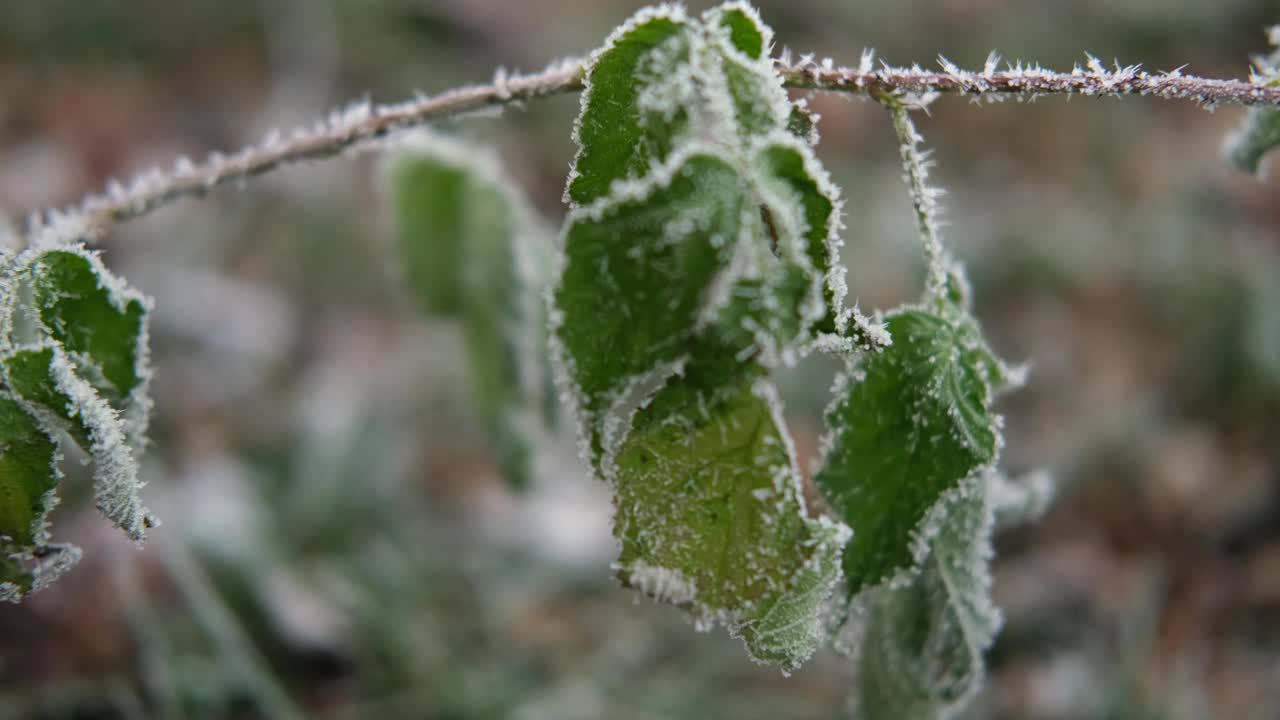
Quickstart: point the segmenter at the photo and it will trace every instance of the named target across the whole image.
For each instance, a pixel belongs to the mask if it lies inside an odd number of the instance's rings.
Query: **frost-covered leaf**
[[[688,109],[680,103],[678,83],[693,83],[689,62],[694,28],[680,6],[665,6],[643,10],[617,29],[589,59],[585,73],[581,113],[573,130],[579,149],[564,197],[575,206],[585,205],[608,194],[615,180],[641,178],[670,155],[689,122]]]
[[[860,652],[859,681],[855,695],[862,720],[942,720],[955,714],[981,685],[984,672],[983,655],[1001,626],[1001,615],[991,602],[989,569],[993,513],[985,475],[976,475],[954,488],[944,499],[937,517],[936,536],[918,574],[899,586],[881,588],[873,593],[867,633]]]
[[[127,434],[135,444],[141,445],[150,409],[147,391],[150,375],[148,356],[148,300],[113,277],[96,257],[78,248],[41,251],[31,256],[24,269],[31,291],[31,304],[43,332],[59,343],[76,366],[79,375],[89,381],[127,421]]]
[[[735,2],[726,4],[712,10],[708,15],[711,23],[727,30],[732,46],[751,60],[760,60],[764,58],[771,42],[771,30],[763,25],[756,11],[747,3]]]
[[[730,108],[728,115],[741,138],[746,142],[786,128],[790,119],[791,107],[779,76],[766,52],[772,44],[772,30],[762,23],[754,9],[744,3],[733,2],[710,10],[703,17],[703,24],[712,41],[706,48],[703,75],[713,78],[705,84],[704,93],[713,112],[724,114],[724,109],[718,106],[726,94]]]
[[[1245,123],[1229,136],[1226,147],[1227,158],[1238,168],[1249,173],[1259,173],[1262,158],[1273,149],[1280,146],[1280,109],[1264,106],[1249,108]],[[1268,57],[1257,59],[1254,74],[1254,82],[1272,87],[1280,86],[1280,49]],[[1280,46],[1280,25],[1270,29],[1271,44]]]
[[[823,465],[815,479],[838,517],[856,531],[845,552],[844,569],[851,595],[914,568],[928,548],[933,527],[928,521],[939,499],[979,469],[994,463],[999,443],[999,419],[989,409],[991,391],[988,382],[995,360],[982,342],[975,323],[959,311],[942,316],[918,309],[894,312],[887,321],[893,344],[850,370],[828,418],[832,439]]]
[[[139,495],[141,488],[136,461],[126,435],[125,427],[116,410],[101,396],[96,388],[78,375],[78,368],[57,345],[17,349],[0,358],[5,382],[10,391],[41,418],[45,427],[57,427],[67,432],[90,456],[94,465],[94,494],[97,508],[134,540],[144,540],[146,529],[157,523],[141,503]]]
[[[841,317],[845,288],[844,269],[840,261],[841,200],[837,189],[809,148],[798,142],[776,138],[757,152],[756,162],[763,182],[776,200],[772,205],[775,218],[791,215],[789,231],[795,235],[799,252],[805,256],[810,270],[822,282],[825,313],[819,320],[815,329],[825,333],[841,332],[845,319]]]
[[[793,135],[803,140],[812,146],[817,145],[819,138],[819,133],[817,127],[818,116],[813,112],[809,110],[806,103],[797,102],[792,105],[786,129]]]
[[[57,501],[54,491],[58,478],[56,444],[36,419],[19,403],[7,394],[0,394],[0,600],[17,602],[28,592],[38,589],[72,564],[76,555],[74,549],[48,545],[47,515]]]
[[[0,285],[0,373],[5,387],[0,396],[0,434],[5,435],[0,455],[0,509],[5,527],[0,528],[0,599],[17,600],[26,592],[40,589],[74,564],[81,552],[72,546],[48,543],[47,515],[57,500],[54,489],[59,478],[57,443],[69,438],[85,450],[94,463],[94,492],[97,508],[134,540],[142,540],[146,530],[157,523],[139,502],[140,485],[134,451],[142,446],[150,407],[147,320],[150,301],[112,276],[96,256],[77,246],[37,248],[3,256],[3,281]]]
[[[40,542],[45,515],[50,507],[48,493],[56,486],[57,477],[54,464],[56,445],[27,411],[8,395],[0,395],[0,487],[0,534],[18,545],[34,545]]]
[[[550,247],[541,227],[516,191],[503,180],[497,158],[481,148],[433,134],[419,133],[401,142],[391,159],[389,174],[400,227],[400,247],[407,278],[429,311],[455,316],[462,321],[476,408],[487,430],[505,474],[514,487],[524,487],[528,482],[532,438],[528,437],[533,418],[540,410],[546,420],[554,421],[553,391],[546,359],[547,326],[543,294],[550,277]]]
[[[617,570],[624,581],[662,600],[687,607],[702,624],[721,622],[743,637],[754,658],[792,668],[808,656],[818,639],[818,610],[839,574],[839,552],[848,535],[845,525],[809,519],[800,494],[795,459],[764,372],[792,361],[812,345],[814,330],[842,332],[843,275],[837,268],[841,203],[807,142],[789,130],[792,107],[769,55],[773,35],[747,3],[731,2],[692,20],[676,7],[642,11],[591,58],[576,136],[580,149],[565,195],[574,207],[563,234],[559,284],[552,294],[554,335],[562,389],[577,413],[587,461],[616,491],[615,533],[624,546]]]
[[[753,658],[792,669],[810,656],[820,638],[818,607],[829,595],[839,575],[839,553],[849,531],[841,525],[806,517],[794,455],[783,428],[773,388],[753,368],[745,367],[729,354],[699,347],[698,357],[661,389],[650,404],[636,412],[631,430],[616,458],[616,501],[615,534],[623,544],[616,570],[624,582],[660,600],[687,607],[702,626],[720,622],[742,637]]]
[[[555,330],[562,361],[594,465],[598,465],[607,416],[615,404],[626,400],[628,392],[647,382],[661,381],[653,374],[665,372],[687,355],[715,281],[724,272],[740,231],[746,200],[739,172],[719,158],[702,152],[674,158],[669,169],[644,184],[618,186],[610,197],[570,214],[563,237],[563,268],[553,299]]]

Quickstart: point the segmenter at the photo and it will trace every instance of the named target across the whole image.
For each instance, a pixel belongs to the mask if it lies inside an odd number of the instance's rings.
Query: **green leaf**
[[[0,393],[0,601],[19,602],[25,594],[41,588],[71,566],[79,556],[74,548],[48,545],[48,514],[57,501],[53,491],[58,478],[56,444],[37,420],[19,403],[6,393]]]
[[[546,357],[547,327],[543,294],[550,275],[550,245],[526,204],[503,179],[496,157],[462,142],[423,132],[405,140],[392,160],[390,176],[398,206],[412,197],[421,203],[410,212],[411,225],[402,216],[401,241],[406,276],[427,306],[461,318],[476,408],[511,486],[521,488],[528,484],[532,439],[528,437],[533,415],[540,409],[547,420],[554,421],[552,382],[550,372],[541,359]],[[441,305],[431,279],[447,276],[451,286],[450,306]],[[417,183],[412,190],[402,188],[403,183]],[[441,195],[427,198],[428,189]]]
[[[585,205],[608,194],[614,181],[641,178],[669,156],[688,126],[687,108],[681,107],[677,79],[692,82],[689,66],[694,29],[680,6],[644,9],[615,31],[587,62],[581,112],[573,133],[579,147],[564,198],[574,206]]]
[[[687,607],[703,626],[721,621],[742,638],[754,659],[793,669],[811,654],[820,638],[819,606],[829,595],[839,575],[839,551],[849,532],[842,525],[806,518],[793,451],[781,425],[775,392],[752,365],[745,366],[730,354],[703,348],[680,376],[671,377],[649,405],[636,412],[631,429],[616,458],[616,500],[615,533],[623,547],[616,569],[623,582],[660,600]]]
[[[762,59],[771,41],[771,31],[763,25],[756,11],[748,3],[726,3],[726,4],[712,10],[710,17],[712,22],[728,30],[732,46],[752,60]]]
[[[786,129],[792,108],[772,61],[764,52],[772,42],[772,30],[762,23],[754,10],[744,3],[734,2],[708,11],[703,17],[703,24],[712,41],[707,49],[702,75],[714,79],[706,84],[704,92],[714,112],[718,112],[722,97],[726,93],[733,123],[746,148],[752,140]]]
[[[114,277],[96,256],[77,247],[54,250],[36,251],[18,259],[20,276],[29,284],[32,313],[39,326],[37,342],[56,341],[76,367],[78,375],[89,382],[123,418],[126,436],[135,447],[143,447],[151,406],[148,390],[150,375],[148,341],[149,300]]]
[[[838,190],[809,148],[799,142],[778,138],[759,150],[756,158],[763,184],[770,190],[773,217],[789,218],[788,232],[794,236],[798,251],[807,258],[808,271],[816,276],[822,284],[823,299],[826,311],[815,326],[819,332],[835,333],[844,329],[843,302],[846,291],[843,266],[840,261],[841,239],[839,235],[841,202]]]
[[[467,171],[461,167],[432,161],[406,154],[395,159],[390,166],[390,193],[397,229],[399,252],[407,281],[419,296],[426,312],[445,315],[457,315],[463,306],[461,272],[467,237],[466,214],[462,210],[467,201]]]
[[[799,101],[792,104],[786,130],[793,135],[803,140],[811,146],[816,146],[819,139],[819,133],[817,127],[817,115],[808,109],[807,104]]]
[[[55,443],[24,408],[7,394],[0,394],[0,535],[19,545],[32,546],[42,543],[43,527],[51,503],[49,494],[56,485]]]
[[[700,624],[725,623],[757,660],[793,668],[811,653],[819,637],[818,611],[839,576],[839,552],[849,533],[843,524],[807,518],[793,454],[764,371],[797,358],[825,316],[829,331],[842,330],[843,279],[831,261],[838,247],[839,197],[807,145],[787,131],[792,108],[768,54],[772,34],[747,4],[736,1],[710,11],[693,23],[677,8],[641,11],[592,58],[576,138],[581,148],[565,196],[574,206],[563,235],[559,284],[552,295],[555,350],[562,388],[577,412],[585,460],[616,489],[615,533],[623,544],[617,572],[625,582],[661,600],[688,607]]]
[[[118,414],[93,386],[78,375],[78,368],[55,344],[42,347],[18,349],[0,358],[6,386],[30,408],[43,413],[48,424],[60,426],[90,455],[94,464],[94,492],[97,508],[134,540],[144,540],[146,529],[158,524],[140,502],[141,485],[136,461],[127,438],[126,429]]]
[[[598,461],[606,417],[613,405],[626,399],[627,391],[686,356],[701,319],[707,315],[712,286],[728,262],[740,231],[746,201],[742,180],[732,166],[711,154],[693,153],[673,159],[670,169],[644,186],[621,186],[609,199],[570,214],[563,237],[563,270],[552,299],[558,348],[594,464]]]
[[[28,270],[32,281],[33,303],[50,335],[70,353],[92,360],[94,374],[100,374],[113,401],[122,401],[144,384],[149,375],[146,359],[146,325],[147,303],[144,297],[122,286],[91,256],[81,251],[55,250],[40,254],[31,263]]]
[[[936,537],[919,572],[900,586],[880,589],[874,595],[861,655],[857,700],[861,717],[867,720],[936,720],[949,717],[961,709],[980,687],[984,673],[983,653],[990,645],[1002,622],[1000,612],[991,604],[989,564],[993,518],[986,477],[979,475],[967,480],[950,493],[940,505]]]
[[[994,359],[982,342],[975,322],[956,311],[944,318],[921,309],[894,312],[887,321],[893,344],[850,371],[837,402],[827,416],[833,441],[815,480],[839,518],[856,531],[844,554],[844,570],[851,595],[914,568],[927,549],[931,529],[925,521],[940,499],[977,470],[994,462],[999,442],[999,420],[989,409],[991,392],[988,383]]]

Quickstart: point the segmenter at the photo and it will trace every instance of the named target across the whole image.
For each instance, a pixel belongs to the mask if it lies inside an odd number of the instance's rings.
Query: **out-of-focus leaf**
[[[462,320],[476,407],[506,476],[515,488],[527,486],[529,478],[532,415],[540,413],[553,422],[555,413],[544,412],[551,391],[546,361],[547,324],[542,296],[549,277],[549,250],[540,226],[517,193],[502,179],[497,160],[484,150],[442,137],[423,133],[406,140],[392,160],[390,175],[401,218],[400,239],[407,278],[429,309],[455,316]],[[429,282],[448,275],[450,297],[446,299]],[[402,204],[413,201],[421,204],[410,209]],[[440,193],[427,198],[428,191]]]
[[[392,162],[390,186],[391,201],[397,226],[398,248],[406,278],[420,298],[426,312],[455,316],[463,306],[461,269],[467,240],[466,215],[462,209],[467,201],[467,172],[465,168],[406,155]]]

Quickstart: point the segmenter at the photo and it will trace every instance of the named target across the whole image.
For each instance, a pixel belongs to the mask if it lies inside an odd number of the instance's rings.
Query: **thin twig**
[[[859,68],[836,67],[828,60],[818,63],[809,55],[794,64],[784,61],[778,69],[788,87],[873,95],[899,95],[961,94],[994,101],[1012,98],[1025,100],[1048,95],[1080,95],[1092,97],[1116,97],[1126,95],[1143,95],[1192,101],[1208,107],[1225,104],[1251,106],[1280,105],[1280,87],[1244,80],[1209,79],[1183,74],[1180,69],[1157,73],[1144,72],[1138,65],[1108,69],[1090,55],[1085,68],[1077,66],[1070,72],[1058,72],[1020,63],[998,71],[999,56],[993,52],[982,71],[965,71],[944,58],[939,58],[941,70],[926,70],[919,67],[902,68],[885,65],[874,67],[874,54],[865,51]]]
[[[931,301],[941,301],[945,296],[953,263],[947,253],[940,236],[938,199],[943,192],[939,189],[930,187],[928,183],[928,171],[930,164],[927,151],[922,151],[919,146],[923,139],[910,117],[910,110],[904,103],[891,101],[886,101],[893,118],[893,125],[899,141],[904,180],[907,185],[911,197],[926,264],[925,297]]]
[[[112,181],[103,193],[90,195],[73,208],[38,214],[31,219],[28,242],[47,236],[52,240],[94,237],[111,224],[129,220],[185,197],[200,197],[215,188],[266,173],[283,166],[335,156],[348,149],[386,137],[392,132],[446,118],[541,97],[575,91],[582,89],[582,63],[568,60],[537,74],[509,77],[500,70],[491,84],[464,87],[395,104],[382,105],[360,102],[335,112],[312,127],[298,129],[289,134],[272,133],[258,143],[230,155],[214,153],[199,165],[181,157],[171,171],[151,170],[124,184]]]
[[[509,77],[500,71],[491,84],[465,87],[392,105],[355,104],[308,129],[298,129],[289,134],[274,133],[258,143],[230,155],[215,153],[199,164],[181,158],[171,171],[152,170],[125,184],[111,182],[103,193],[90,195],[73,208],[36,213],[29,224],[27,242],[91,239],[113,224],[135,218],[183,198],[204,196],[211,189],[272,171],[282,166],[334,156],[350,148],[383,138],[395,131],[470,112],[583,89],[583,67],[580,61],[565,61],[536,74]],[[1008,98],[1027,99],[1050,94],[1075,94],[1091,96],[1150,95],[1170,99],[1188,99],[1206,106],[1225,104],[1280,106],[1280,88],[1242,80],[1205,79],[1173,72],[1152,74],[1130,67],[1107,70],[1091,57],[1087,69],[1063,73],[1018,65],[998,72],[994,53],[981,72],[963,71],[943,58],[941,71],[873,66],[871,53],[865,53],[859,68],[839,68],[826,61],[820,64],[806,56],[794,64],[784,58],[777,68],[787,87],[853,93],[875,97],[930,96],[934,94],[963,94],[992,100]]]

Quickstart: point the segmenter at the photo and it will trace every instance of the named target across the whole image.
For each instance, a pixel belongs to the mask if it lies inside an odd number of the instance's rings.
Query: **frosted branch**
[[[582,86],[582,64],[575,59],[556,64],[537,74],[512,76],[499,69],[491,84],[469,86],[393,104],[377,105],[363,101],[335,111],[309,128],[300,128],[289,133],[273,132],[259,142],[230,155],[215,152],[200,164],[181,157],[170,170],[154,169],[124,184],[112,181],[104,192],[86,197],[78,206],[36,214],[30,220],[27,241],[33,244],[44,241],[57,243],[94,238],[113,223],[133,219],[182,198],[202,196],[214,188],[254,177],[288,165],[335,156],[351,148],[387,137],[396,131],[455,116],[545,96],[580,90]]]
[[[272,134],[256,144],[229,155],[215,153],[199,164],[180,158],[171,170],[151,170],[126,183],[111,182],[104,192],[88,196],[77,207],[34,214],[27,235],[27,243],[60,242],[94,238],[112,224],[134,218],[183,198],[202,196],[214,188],[262,174],[287,165],[334,156],[350,148],[383,138],[396,131],[451,117],[541,97],[582,90],[582,62],[571,59],[531,75],[508,75],[500,70],[491,84],[470,86],[394,104],[379,105],[363,102],[335,112],[310,128]],[[965,71],[942,58],[942,70],[873,66],[873,53],[865,52],[858,68],[837,67],[829,60],[817,63],[808,55],[793,63],[784,53],[777,69],[788,87],[860,94],[880,98],[960,94],[990,101],[1012,98],[1023,100],[1054,94],[1098,96],[1144,95],[1193,101],[1210,108],[1221,103],[1254,106],[1280,106],[1280,88],[1244,80],[1208,79],[1182,74],[1180,70],[1151,74],[1133,66],[1108,69],[1091,56],[1085,68],[1076,67],[1068,74],[1020,64],[997,70],[998,57],[993,54],[982,71]]]
[[[884,65],[874,67],[874,53],[866,51],[858,68],[837,67],[828,59],[818,63],[809,55],[794,64],[785,54],[777,67],[787,86],[879,96],[954,94],[992,101],[1009,99],[1028,100],[1047,95],[1080,95],[1092,97],[1113,97],[1139,95],[1192,101],[1208,108],[1224,104],[1251,106],[1280,106],[1280,88],[1249,80],[1212,79],[1183,74],[1181,69],[1153,73],[1141,70],[1139,65],[1106,67],[1095,57],[1087,56],[1086,67],[1075,66],[1070,72],[1060,72],[1018,62],[999,71],[999,55],[991,53],[982,71],[963,70],[944,58],[939,58],[940,70],[927,70],[917,66],[906,68]]]

